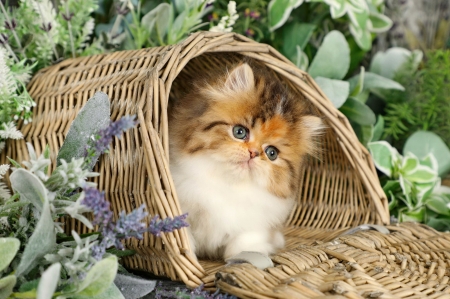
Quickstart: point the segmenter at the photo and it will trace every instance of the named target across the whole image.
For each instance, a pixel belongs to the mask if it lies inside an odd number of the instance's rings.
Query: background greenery
[[[389,200],[392,221],[420,221],[440,230],[450,229],[450,189],[443,184],[450,170],[450,28],[450,5],[447,0],[244,0],[240,1],[214,0],[34,0],[2,1],[0,7],[0,152],[6,145],[7,140],[24,138],[16,127],[19,122],[31,123],[34,102],[28,94],[26,85],[33,74],[43,68],[69,58],[116,51],[174,44],[183,40],[192,32],[203,30],[238,33],[273,46],[296,65],[311,75],[337,109],[347,116],[361,143],[370,150],[379,173],[380,181]],[[110,241],[107,229],[93,236],[63,236],[55,220],[62,214],[90,223],[82,214],[91,208],[79,198],[88,190],[74,192],[74,186],[82,187],[86,177],[93,175],[90,171],[100,152],[91,151],[87,157],[76,157],[62,150],[59,155],[68,161],[59,166],[59,172],[48,174],[48,150],[38,158],[30,146],[31,161],[11,161],[15,168],[11,175],[12,195],[4,182],[0,182],[0,256],[8,257],[0,262],[0,299],[10,297],[75,298],[89,294],[93,298],[122,298],[119,290],[111,283],[117,268],[117,257],[133,253],[112,249],[120,245]],[[105,125],[84,124],[90,128],[96,142],[103,142],[106,131],[101,131],[109,120],[108,109],[103,110]],[[135,230],[127,230],[128,234],[139,237],[138,231],[144,229],[139,222],[144,212],[138,209],[131,214],[121,217],[132,217]],[[216,297],[200,290],[193,293],[170,293],[174,297],[193,296],[197,298]],[[72,135],[66,141],[66,145],[74,140],[89,140],[88,136]],[[77,185],[64,177],[77,170]],[[0,165],[0,180],[9,170],[9,165]],[[154,225],[177,227],[166,221],[155,220]],[[36,200],[37,190],[48,195],[44,200]],[[96,273],[106,270],[111,274],[99,279]],[[109,249],[99,258],[99,245]],[[121,277],[130,285],[135,278]],[[80,283],[83,276],[89,277],[88,283]],[[49,279],[60,273],[60,281]],[[51,240],[43,245],[38,239]],[[101,199],[100,193],[95,193],[94,198]],[[18,162],[22,163],[28,170],[22,169]],[[145,285],[149,291],[154,286]]]

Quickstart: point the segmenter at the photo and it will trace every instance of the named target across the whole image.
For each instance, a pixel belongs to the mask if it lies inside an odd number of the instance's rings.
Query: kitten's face
[[[233,69],[231,73],[215,82],[210,82],[198,88],[179,103],[172,112],[171,125],[171,157],[178,160],[193,155],[202,155],[211,159],[211,163],[217,163],[221,171],[232,179],[253,181],[279,197],[285,198],[292,197],[295,192],[302,158],[314,150],[312,137],[321,130],[322,124],[319,118],[307,115],[302,104],[287,93],[277,80],[272,80],[263,74],[256,73],[245,63]]]

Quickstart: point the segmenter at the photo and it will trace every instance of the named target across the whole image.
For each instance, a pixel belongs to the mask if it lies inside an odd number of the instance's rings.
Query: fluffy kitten
[[[189,212],[190,237],[197,256],[213,258],[227,258],[244,251],[257,251],[270,255],[284,246],[284,237],[279,230],[292,208],[302,159],[306,154],[314,151],[313,136],[321,132],[322,122],[318,117],[307,115],[307,111],[301,101],[290,95],[277,79],[261,68],[244,63],[234,68],[230,73],[209,79],[196,85],[186,97],[178,101],[171,110],[170,123],[170,167],[183,213]]]

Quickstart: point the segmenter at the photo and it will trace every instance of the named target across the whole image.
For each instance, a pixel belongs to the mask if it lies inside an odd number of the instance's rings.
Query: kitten
[[[322,131],[323,125],[318,117],[307,115],[307,110],[303,103],[289,94],[279,81],[262,68],[243,63],[234,68],[230,73],[207,80],[195,86],[186,97],[175,103],[170,116],[170,167],[183,213],[188,212],[190,238],[198,257],[229,258],[243,251],[258,251],[268,255],[284,246],[284,237],[278,229],[282,226],[293,206],[302,158],[315,150],[313,137]]]

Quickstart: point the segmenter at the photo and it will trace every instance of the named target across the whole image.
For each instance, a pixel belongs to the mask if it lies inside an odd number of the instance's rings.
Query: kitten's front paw
[[[284,237],[280,232],[276,231],[275,233],[266,231],[259,232],[246,232],[239,235],[230,241],[226,246],[224,254],[224,258],[227,259],[236,255],[244,251],[254,251],[269,255],[276,252],[277,249],[284,246]]]

